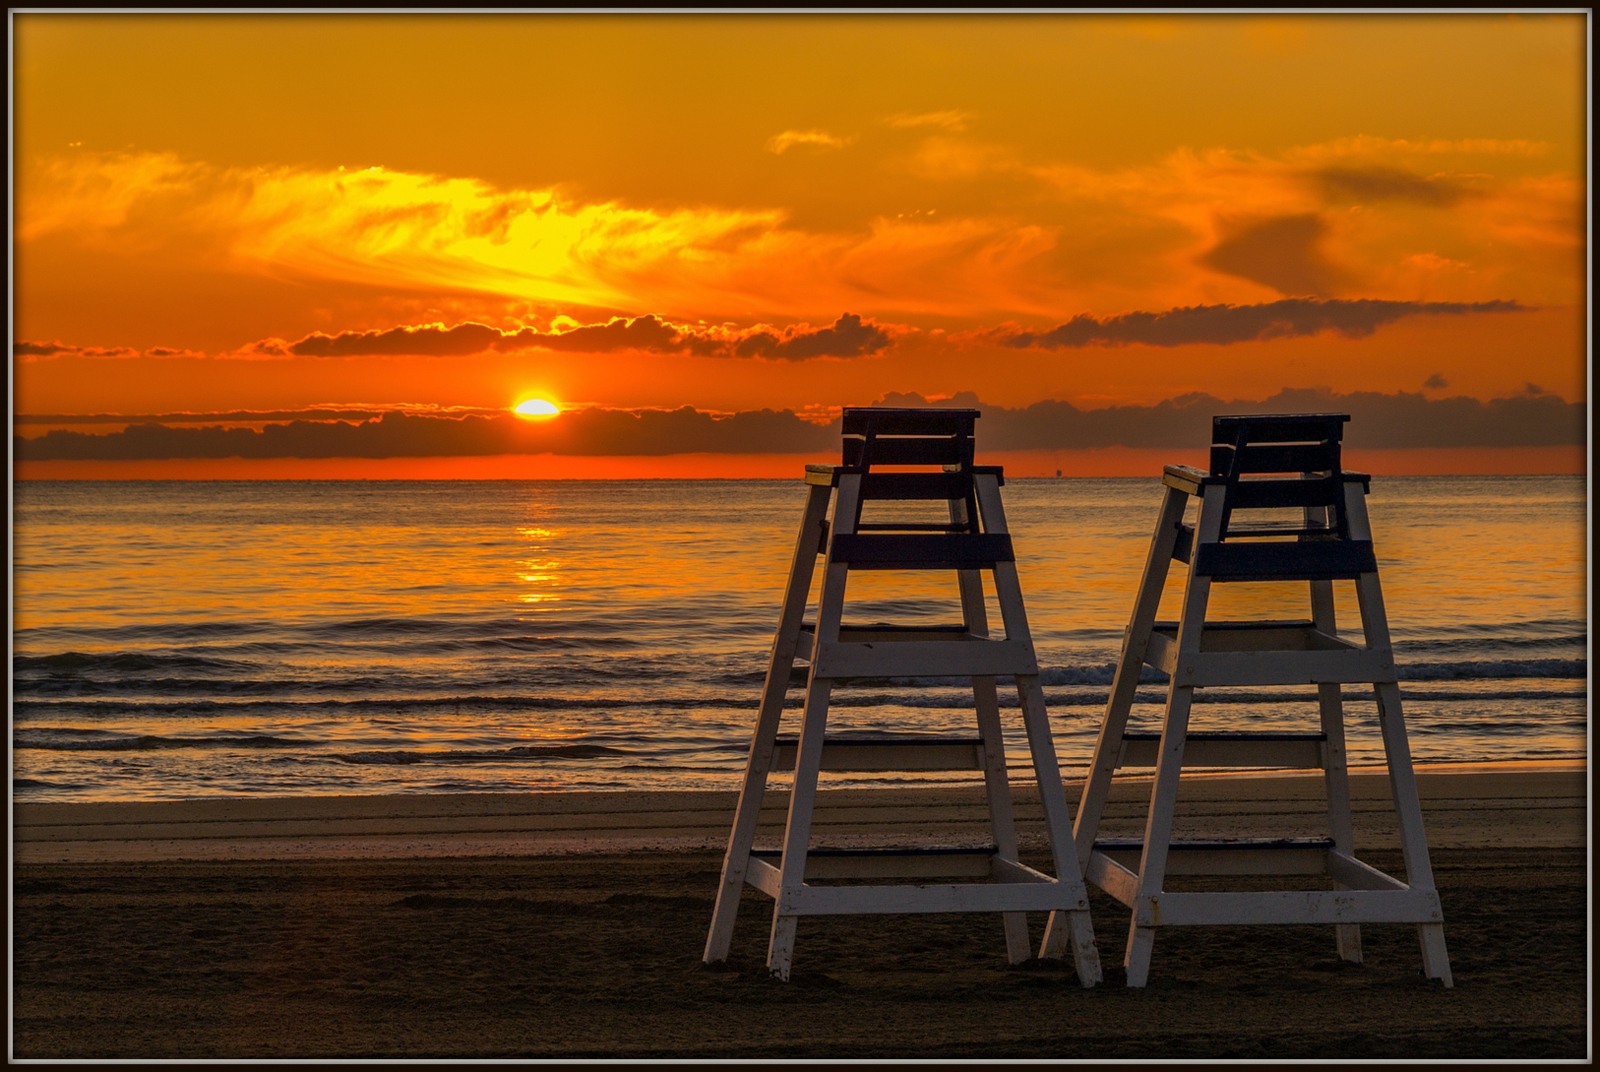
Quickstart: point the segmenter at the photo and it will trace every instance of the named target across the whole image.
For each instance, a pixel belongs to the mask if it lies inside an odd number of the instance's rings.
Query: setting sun
[[[553,403],[547,400],[536,398],[532,398],[517,404],[513,409],[516,414],[523,417],[552,417],[560,414],[559,408]]]

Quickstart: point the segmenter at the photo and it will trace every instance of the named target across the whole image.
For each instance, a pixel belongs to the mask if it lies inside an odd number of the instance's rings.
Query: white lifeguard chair
[[[1052,912],[1040,954],[1059,956],[1070,945],[1081,985],[1092,986],[1102,978],[1083,884],[1001,500],[1002,470],[973,465],[974,410],[860,408],[843,411],[843,465],[807,465],[809,490],[704,954],[708,964],[727,959],[743,887],[748,883],[775,899],[766,966],[775,976],[788,979],[798,920],[807,915],[973,912],[1001,912],[1008,956],[1013,964],[1028,959],[1032,950],[1024,912]],[[983,771],[994,845],[977,850],[945,847],[831,848],[811,846],[812,815],[820,771],[959,770]],[[831,691],[836,681],[865,677],[971,677],[978,737],[830,737],[825,734]],[[857,570],[954,570],[964,620],[951,625],[842,624],[847,577]],[[1014,676],[1054,859],[1055,877],[1020,863],[998,706],[996,675]],[[782,848],[754,848],[758,814],[770,771],[795,770]],[[863,506],[875,500],[939,502],[947,507],[945,520],[861,522]],[[810,663],[799,740],[777,736],[792,668],[798,658]],[[1004,640],[988,636],[982,573],[991,573],[1005,628]],[[963,877],[981,880],[948,884],[813,885],[812,881]],[[817,556],[826,555],[816,623],[803,622]]]
[[[1133,911],[1124,963],[1129,987],[1146,985],[1156,930],[1166,926],[1252,924],[1332,924],[1340,958],[1361,961],[1360,923],[1417,923],[1425,975],[1452,986],[1440,905],[1433,880],[1365,500],[1371,477],[1341,469],[1340,446],[1347,414],[1214,417],[1210,471],[1180,465],[1165,467],[1165,493],[1076,820],[1075,843],[1089,880]],[[1172,837],[1180,770],[1185,766],[1323,769],[1330,837],[1183,841]],[[1407,878],[1403,882],[1354,858],[1341,684],[1373,684]],[[1190,706],[1197,687],[1315,684],[1320,712],[1320,730],[1306,733],[1189,733]],[[1309,582],[1310,619],[1207,622],[1207,603],[1213,583]],[[1156,768],[1143,839],[1095,839],[1115,769],[1125,766]],[[1232,893],[1167,891],[1167,874],[1257,874],[1327,873],[1336,889]],[[1130,734],[1125,731],[1140,671],[1147,664],[1170,676],[1161,734]],[[1343,640],[1336,627],[1333,581],[1354,581],[1365,644]],[[1189,564],[1179,621],[1155,620],[1172,560]],[[1250,522],[1247,513],[1288,509],[1290,519]],[[1195,526],[1183,523],[1189,497],[1201,498]]]

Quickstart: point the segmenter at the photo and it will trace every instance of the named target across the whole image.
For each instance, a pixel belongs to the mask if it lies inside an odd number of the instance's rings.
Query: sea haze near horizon
[[[234,796],[736,787],[742,769],[805,493],[799,480],[638,481],[17,482],[14,489],[13,800],[26,801],[150,800]],[[1585,477],[1376,477],[1369,502],[1414,756],[1421,762],[1582,758],[1587,740]],[[1162,491],[1156,479],[1017,479],[1003,490],[1059,755],[1068,775],[1087,766]],[[973,732],[970,693],[959,678],[916,682],[882,679],[835,689],[829,730],[886,733]],[[959,621],[952,577],[942,574],[853,576],[847,621]],[[1315,688],[1201,690],[1191,728],[1314,729]],[[1227,585],[1214,588],[1211,617],[1306,615],[1303,585]],[[1345,686],[1350,759],[1357,765],[1382,761],[1370,689]],[[1014,776],[1030,776],[1014,692],[1001,683],[1002,712]],[[1165,688],[1149,670],[1133,714],[1138,728],[1157,729]],[[962,781],[962,775],[825,775],[829,786]],[[1341,626],[1356,629],[1353,584],[1336,584]],[[784,732],[795,732],[804,679],[796,675]],[[1175,569],[1161,614],[1176,617],[1180,579]]]

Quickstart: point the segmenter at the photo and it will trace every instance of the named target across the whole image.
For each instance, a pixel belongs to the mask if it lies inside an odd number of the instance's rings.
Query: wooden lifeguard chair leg
[[[1329,830],[1336,851],[1347,856],[1354,856],[1352,815],[1345,738],[1341,684],[1318,683],[1318,693],[1321,729],[1325,737],[1323,756]],[[1319,631],[1332,636],[1337,635],[1332,581],[1313,581],[1309,583],[1313,623]],[[1346,924],[1335,926],[1337,954],[1341,959],[1356,963],[1362,962],[1360,925]]]
[[[808,596],[823,538],[823,524],[832,491],[831,486],[812,485],[802,520],[778,626],[773,643],[756,726],[723,867],[712,922],[703,958],[709,964],[727,959],[779,725],[797,649]]]
[[[1074,903],[1061,921],[1062,912],[1054,911],[1040,952],[1070,944],[1080,984],[1087,988],[1096,985],[1103,978],[1082,873],[1074,846],[1069,815],[1045,705],[1037,674],[1016,674],[1015,681],[1035,772],[1057,881],[1066,888]],[[1015,562],[995,562],[994,573],[997,600],[1008,640],[1023,642],[1033,649]],[[999,534],[1009,532],[995,477],[991,475],[978,475],[974,481],[986,531]],[[1061,929],[1064,921],[1066,938],[1051,935],[1050,928]]]
[[[1009,784],[995,679],[991,677],[972,677],[972,684],[978,728],[983,743],[985,787],[992,833],[999,858],[1014,861],[1019,858],[1012,797]],[[964,570],[957,573],[965,627],[973,636],[988,637],[988,630],[981,575],[977,570]],[[1031,943],[1025,912],[1002,913],[1008,960],[1014,964],[1026,961],[1031,956]],[[965,520],[965,504],[957,500],[950,503],[951,519],[958,522]],[[995,878],[1002,878],[1000,865],[996,862]]]
[[[1143,987],[1147,981],[1156,930],[1148,914],[1152,900],[1162,893],[1194,686],[1181,684],[1179,675],[1187,660],[1200,652],[1211,579],[1196,572],[1201,542],[1215,542],[1221,527],[1224,489],[1220,486],[1206,487],[1197,521],[1189,571],[1178,628],[1176,670],[1170,682],[1145,831],[1125,960],[1127,986]]]
[[[1101,729],[1083,789],[1074,827],[1075,846],[1080,865],[1086,869],[1122,750],[1123,738],[1177,539],[1188,495],[1181,490],[1167,487],[1112,684]]]
[[[780,887],[775,900],[767,963],[769,971],[783,980],[789,979],[798,916],[786,912],[787,895],[803,886],[812,818],[823,747],[832,680],[817,676],[819,660],[814,657],[811,662],[782,853]],[[848,565],[833,562],[831,554],[826,564],[815,630],[816,650],[839,641]],[[833,521],[835,535],[854,533],[861,481],[860,474],[844,474],[840,480]]]
[[[1435,891],[1412,759],[1402,713],[1399,685],[1392,681],[1374,683],[1379,722],[1385,749],[1392,795],[1398,818],[1408,885],[1413,889]],[[1378,573],[1361,574],[1355,583],[1367,649],[1384,653],[1390,666],[1393,662],[1392,647]],[[1425,974],[1451,988],[1453,983],[1442,923],[1426,923],[1417,925]],[[1358,483],[1346,484],[1346,512],[1352,538],[1369,540],[1371,536],[1363,490]]]

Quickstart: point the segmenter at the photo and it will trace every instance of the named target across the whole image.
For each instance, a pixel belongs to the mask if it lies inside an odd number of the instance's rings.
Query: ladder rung
[[[1299,629],[1315,629],[1314,621],[1303,619],[1292,619],[1276,620],[1264,619],[1244,621],[1206,621],[1204,628],[1207,633],[1215,632],[1220,633],[1235,631],[1249,632],[1254,631],[1268,631],[1294,628]],[[1153,630],[1161,632],[1176,633],[1180,623],[1174,620],[1157,620],[1152,625]]]
[[[829,738],[824,740],[820,769],[834,771],[914,771],[983,770],[983,743],[981,738],[930,737],[865,738]],[[797,738],[780,736],[775,743],[771,771],[787,771],[795,769],[798,746]]]
[[[1186,734],[1186,744],[1192,744],[1197,741],[1257,741],[1274,742],[1297,741],[1326,741],[1326,734],[1320,732],[1310,733],[1237,731],[1195,731]],[[1143,741],[1158,742],[1162,735],[1158,733],[1125,733],[1123,740],[1128,741]]]
[[[840,631],[840,640],[845,643],[862,644],[885,642],[947,642],[988,639],[971,635],[965,625],[900,625],[875,624],[871,625],[842,625]],[[803,622],[797,643],[796,660],[809,662],[812,657],[815,641],[815,623]]]
[[[1195,532],[1194,526],[1180,522],[1177,525],[1177,534],[1172,553],[1172,558],[1185,564],[1189,563],[1192,552]]]
[[[1173,875],[1323,874],[1328,870],[1328,852],[1336,847],[1332,838],[1173,839],[1169,844],[1166,872]],[[1144,842],[1138,838],[1110,838],[1096,840],[1093,851],[1137,872]]]
[[[897,625],[885,623],[867,624],[841,624],[841,639],[866,640],[878,636],[886,639],[901,637],[909,640],[920,639],[923,633],[933,638],[942,637],[958,638],[967,634],[967,626],[960,624],[926,625]],[[802,623],[801,632],[815,634],[815,622],[807,621]]]
[[[1337,537],[1336,531],[1325,526],[1307,526],[1299,524],[1287,524],[1277,525],[1269,523],[1262,523],[1252,526],[1230,526],[1227,534],[1230,539],[1237,537],[1255,537],[1255,538],[1300,536]]]
[[[1323,766],[1324,733],[1193,732],[1186,735],[1183,762],[1185,767],[1264,767],[1294,769],[1317,769]],[[1161,735],[1156,733],[1129,733],[1124,735],[1119,767],[1151,767],[1157,764]]]
[[[1031,644],[1022,641],[994,640],[969,636],[965,642],[952,643],[947,636],[934,641],[898,642],[875,643],[867,641],[814,644],[813,676],[825,678],[950,677],[1035,675],[1040,672]]]
[[[1251,851],[1314,849],[1325,851],[1335,847],[1334,839],[1325,837],[1291,837],[1287,838],[1252,838],[1170,839],[1168,851],[1217,852],[1247,850]],[[1097,851],[1131,851],[1142,852],[1144,841],[1140,838],[1102,838],[1093,842]]]

